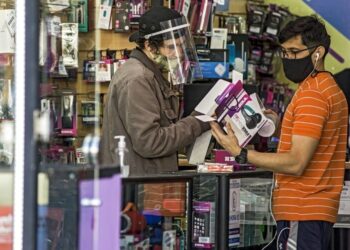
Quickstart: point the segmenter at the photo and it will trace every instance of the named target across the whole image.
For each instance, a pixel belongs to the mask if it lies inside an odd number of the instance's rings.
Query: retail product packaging
[[[229,242],[229,247],[233,247],[241,245],[240,244],[240,179],[230,179],[229,208],[229,230],[228,234]]]
[[[268,122],[268,118],[264,114],[258,101],[256,95],[250,96],[247,93],[243,88],[242,79],[242,74],[235,72],[233,79],[234,84],[220,79],[196,107],[195,110],[205,115],[196,117],[205,122],[216,120],[226,130],[226,123],[230,123],[238,140],[238,142],[241,147],[245,147],[257,132]],[[215,115],[216,119],[212,117]]]
[[[37,250],[44,250],[48,249],[48,245],[53,246],[49,244],[52,231],[49,230],[50,222],[49,212],[52,213],[52,208],[48,208],[49,200],[49,182],[48,175],[43,173],[38,174],[38,204],[37,210],[38,214],[37,225]],[[59,215],[58,218],[63,219]]]
[[[196,32],[201,34],[202,33],[206,33],[208,29],[209,23],[213,2],[210,0],[202,0],[200,7],[199,17],[197,25],[197,29]]]
[[[13,164],[14,156],[14,121],[12,120],[3,120],[0,124],[0,164],[4,166],[10,166]]]
[[[70,21],[74,23],[78,23],[79,31],[80,32],[88,32],[89,28],[88,30],[89,19],[88,15],[89,9],[88,11],[89,5],[89,1],[87,0],[81,0],[75,4],[72,4],[71,8],[72,8],[71,14]]]
[[[163,232],[162,246],[162,250],[171,250],[175,249],[176,243],[176,230],[168,230]]]
[[[129,32],[131,28],[130,25],[131,11],[130,13],[131,8],[139,8],[138,6],[141,6],[141,3],[135,5],[131,5],[129,0],[117,0],[116,2],[115,19],[115,23],[114,28],[115,32],[121,33],[122,32]],[[134,9],[132,10],[135,11]]]
[[[62,94],[61,101],[61,107],[58,119],[58,135],[61,136],[65,136],[69,137],[76,136],[77,134],[77,123],[76,104],[76,100],[75,95],[71,92],[65,92]]]
[[[249,38],[247,34],[229,34],[228,37],[228,44],[233,45],[234,45],[234,48],[233,47],[229,48],[231,49],[229,57],[229,62],[232,64],[233,61],[234,70],[239,72],[243,74],[243,78],[246,79],[247,77],[248,54],[249,52],[248,47],[249,49]]]
[[[226,80],[229,76],[229,63],[223,62],[211,62],[213,61],[206,62],[200,61],[199,64],[201,71],[202,74],[204,79],[211,79],[226,78]]]
[[[191,4],[191,0],[175,0],[174,9],[181,13],[182,14],[186,17],[188,17],[188,14],[190,10]]]
[[[214,162],[232,166],[233,170],[233,171],[248,170],[254,170],[257,168],[253,165],[248,163],[246,164],[239,164],[236,162],[235,161],[235,157],[232,156],[228,151],[221,149],[214,149],[213,152],[214,158]]]
[[[345,180],[344,183],[340,199],[340,201],[337,219],[337,223],[342,223],[347,224],[349,223],[350,207],[350,182],[349,180]]]
[[[219,0],[214,2],[216,2],[216,5],[215,12],[222,12],[229,11],[229,0]]]
[[[96,69],[95,70],[96,82],[107,82],[111,80],[112,75],[111,71],[111,67],[113,62],[112,60],[106,60],[102,61],[98,62],[100,63],[95,64]]]
[[[144,190],[142,190],[143,200],[143,215],[152,215],[172,217],[175,216],[184,216],[186,211],[185,209],[186,195],[186,187],[184,183],[166,183],[162,184],[144,184]]]
[[[191,32],[196,32],[196,28],[198,23],[198,15],[200,8],[200,4],[196,1],[192,1],[191,4],[191,9],[189,15],[188,14],[189,18],[190,28]]]
[[[113,0],[101,0],[100,10],[99,12],[99,16],[97,24],[97,28],[101,29],[105,29],[107,30],[111,29],[111,17]]]
[[[213,28],[212,32],[210,48],[213,49],[226,49],[227,45],[227,36],[228,30],[225,28]]]
[[[14,90],[13,81],[10,79],[0,79],[0,119],[5,120],[12,120],[14,117]]]
[[[96,61],[90,60],[85,60],[83,63],[83,80],[86,80],[88,82],[95,82],[96,76]]]
[[[61,18],[57,16],[46,16],[44,22],[41,26],[40,42],[39,46],[41,46],[39,54],[40,58],[39,59],[41,64],[45,67],[45,71],[48,72],[53,73],[58,71],[58,68],[60,55],[58,51],[59,44],[61,37]]]
[[[0,249],[3,250],[11,250],[12,248],[13,240],[12,242],[13,234],[13,220],[12,207],[10,206],[0,206]]]
[[[94,180],[81,180],[79,187],[80,194],[79,243],[79,250],[93,250],[95,245],[97,249],[101,249],[120,250],[120,241],[118,236],[120,232],[121,204],[121,179],[120,175],[114,175],[111,177]],[[100,191],[98,195],[94,191],[97,184]],[[94,211],[98,207],[98,214]]]
[[[234,171],[234,169],[232,165],[230,165],[222,163],[207,163],[207,162],[203,164],[199,164],[197,167],[197,172],[201,173],[214,172],[229,172],[229,173]]]
[[[14,53],[15,51],[15,10],[11,9],[7,9],[9,10],[0,10],[0,35],[1,39],[0,48],[0,53]]]
[[[44,4],[48,7],[49,12],[52,13],[59,12],[70,7],[70,1],[68,0],[46,0],[46,4],[45,2]],[[45,1],[45,0],[43,1],[44,3]]]
[[[130,13],[130,23],[133,23],[138,24],[139,19],[146,11],[148,7],[148,5],[147,1],[143,0],[130,0],[130,9],[129,7]]]
[[[84,154],[86,153],[84,153],[82,148],[76,148],[76,163],[79,164],[88,164],[86,155]]]
[[[46,23],[44,19],[41,19],[40,23],[39,40],[39,64],[40,66],[44,66],[47,58],[47,49],[48,41],[47,27]]]
[[[46,98],[42,98],[41,101],[41,112],[49,112],[49,130],[51,134],[58,126],[58,115],[57,104],[54,99]]]
[[[99,103],[96,101],[81,100],[81,106],[82,120],[83,124],[88,125],[93,125],[99,123],[100,119],[99,118],[100,112],[96,112],[98,111]]]
[[[134,245],[132,249],[145,250],[151,249],[150,248],[150,240],[151,239],[147,238],[138,243]]]
[[[61,24],[62,30],[62,50],[63,62],[64,66],[77,67],[78,67],[78,24],[76,23],[63,23]]]
[[[0,250],[11,250],[13,241],[13,205],[12,207],[13,201],[13,193],[6,190],[13,187],[13,172],[8,171],[0,172],[0,190],[2,190],[0,197]]]
[[[203,249],[207,248],[210,249],[215,246],[215,202],[197,201],[193,201],[193,215],[192,219],[193,221],[192,226],[193,224],[192,232],[193,230],[193,235],[192,242],[193,248],[197,249],[198,248]]]
[[[282,19],[282,14],[276,11],[271,11],[267,16],[267,18],[265,22],[266,28],[265,32],[264,33],[270,36],[275,37],[279,33],[281,24],[283,20]]]
[[[248,13],[248,17],[249,33],[254,35],[258,35],[262,33],[264,24],[265,16],[266,15],[264,11],[258,10],[250,9]]]

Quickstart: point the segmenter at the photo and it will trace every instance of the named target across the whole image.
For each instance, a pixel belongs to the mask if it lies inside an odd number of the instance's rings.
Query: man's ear
[[[325,52],[325,48],[323,46],[319,46],[316,50],[314,54],[314,58],[315,62],[317,60],[324,59]]]
[[[150,44],[148,40],[146,40],[144,44],[145,48],[147,51],[152,53],[155,54],[157,53],[157,50],[152,46]]]

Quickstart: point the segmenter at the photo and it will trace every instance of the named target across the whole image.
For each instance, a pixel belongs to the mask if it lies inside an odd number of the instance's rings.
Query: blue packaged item
[[[220,79],[218,78],[227,79],[229,76],[229,63],[221,62],[213,62],[209,61],[211,62],[199,62],[200,67],[204,79]]]
[[[236,50],[235,52],[236,49],[234,41],[232,44],[229,44],[227,45],[229,57],[229,65],[230,63],[233,67],[235,59],[236,55],[235,56],[236,52],[235,54]]]

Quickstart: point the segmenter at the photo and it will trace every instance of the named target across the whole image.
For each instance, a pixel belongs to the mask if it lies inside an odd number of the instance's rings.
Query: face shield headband
[[[192,36],[189,30],[189,25],[184,17],[181,18],[167,21],[160,23],[162,30],[154,33],[143,36],[147,39],[156,36],[162,36],[163,41],[163,45],[159,48],[161,55],[165,57],[167,62],[167,68],[170,74],[172,84],[176,85],[181,84],[187,84],[192,82],[196,78],[201,78],[201,74],[199,66],[198,59]]]

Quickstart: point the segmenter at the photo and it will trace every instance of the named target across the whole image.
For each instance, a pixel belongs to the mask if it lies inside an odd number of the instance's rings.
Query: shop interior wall
[[[328,32],[331,37],[331,49],[343,59],[340,60],[330,54],[326,58],[325,63],[326,69],[330,71],[334,74],[339,72],[346,68],[350,68],[350,38],[346,36],[346,34],[337,28],[341,26],[346,27],[350,30],[350,23],[346,16],[336,17],[340,13],[346,12],[349,13],[350,9],[350,5],[348,1],[337,1],[337,4],[328,0],[324,0],[312,1],[316,3],[311,3],[311,1],[301,0],[265,0],[265,3],[272,3],[288,7],[292,14],[301,15],[299,16],[318,14],[324,22],[326,26]],[[329,13],[325,19],[322,14],[326,12]]]
[[[96,89],[96,84],[92,83],[88,83],[82,79],[82,62],[89,57],[94,49],[101,50],[111,49],[112,50],[131,49],[135,47],[135,44],[128,41],[128,38],[131,33],[116,33],[112,30],[102,30],[94,28],[94,22],[95,18],[98,14],[98,8],[95,7],[89,11],[89,19],[91,20],[90,31],[86,33],[79,32],[79,64],[78,77],[76,82],[70,82],[62,85],[63,88],[69,87],[67,88],[75,89],[77,93],[89,93],[99,91],[103,94],[107,93],[109,83],[101,83],[100,88]],[[332,38],[331,46],[332,50],[343,58],[343,61],[340,61],[335,57],[331,55],[327,56],[326,61],[326,68],[333,73],[337,73],[346,68],[350,68],[350,40],[332,25],[332,23],[325,19],[323,19]],[[290,1],[288,0],[265,0],[266,4],[272,3],[288,7],[293,14],[302,15],[310,15],[315,13],[315,10],[310,7],[305,1],[301,0]],[[246,13],[246,8],[247,0],[231,0],[230,3],[229,13],[238,13],[242,14]],[[81,117],[79,117],[78,130],[78,144],[81,144],[81,140],[87,133],[91,133],[92,128],[82,124]],[[78,114],[81,114],[80,107],[81,100],[87,100],[86,96],[81,96],[77,95],[77,102]],[[168,6],[168,1],[164,1],[164,5]],[[319,0],[322,2],[327,2],[327,0]]]

